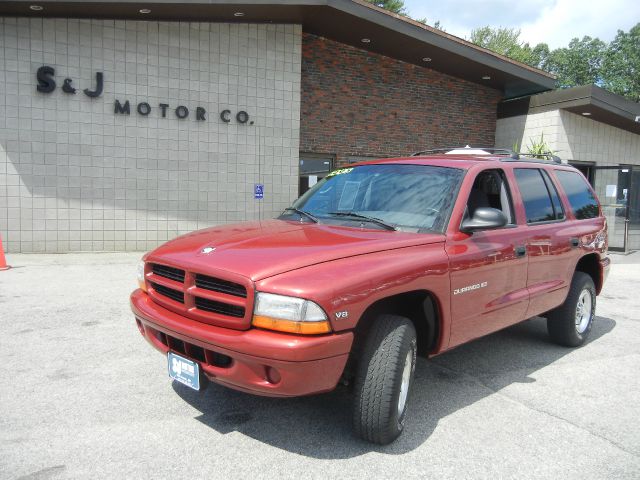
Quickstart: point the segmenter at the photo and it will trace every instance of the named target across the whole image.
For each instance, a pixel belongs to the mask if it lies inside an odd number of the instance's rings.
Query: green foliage
[[[551,51],[547,44],[541,43],[532,48],[528,43],[520,41],[520,30],[500,27],[496,28],[486,26],[472,31],[470,41],[476,44],[531,66],[545,70],[557,76],[557,85],[564,88],[582,85],[595,84],[640,103],[640,22],[628,32],[619,31],[615,39],[609,44],[598,39],[586,36],[581,39],[575,38],[565,47]]]
[[[523,62],[525,55],[523,45],[519,40],[520,30],[509,28],[494,28],[486,26],[472,30],[470,41],[480,46],[491,50],[498,53]]]
[[[406,15],[405,5],[403,0],[366,0],[370,3],[377,6],[398,14]]]
[[[443,31],[443,32],[446,31],[439,20],[433,24],[433,28]],[[425,25],[428,25],[428,21],[427,18],[418,18],[420,19],[415,19],[416,21],[421,23]]]
[[[557,82],[559,87],[568,87],[582,85],[599,84],[602,67],[602,63],[607,47],[606,43],[596,38],[586,36],[581,40],[575,38],[571,41],[568,47],[557,49],[550,53],[546,67],[546,69],[557,76]]]
[[[601,73],[604,88],[614,93],[625,96],[637,102],[640,102],[640,23],[635,26],[627,33],[619,30],[614,40],[610,43],[603,60]]]
[[[544,139],[544,133],[542,133],[539,140],[530,139],[530,143],[527,147],[527,153],[528,155],[541,157],[545,154],[553,154],[552,150]]]

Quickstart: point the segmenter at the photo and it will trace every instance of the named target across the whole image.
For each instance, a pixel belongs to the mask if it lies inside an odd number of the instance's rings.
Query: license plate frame
[[[197,391],[200,391],[200,367],[198,363],[194,361],[181,356],[170,351],[167,355],[169,377],[184,385]]]

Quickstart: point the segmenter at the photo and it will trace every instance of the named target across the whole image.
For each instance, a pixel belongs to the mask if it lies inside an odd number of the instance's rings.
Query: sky
[[[627,31],[640,21],[640,0],[527,0],[523,1],[505,0],[404,0],[405,6],[410,16],[414,18],[427,18],[427,24],[432,25],[438,20],[448,33],[468,39],[472,29],[485,26],[517,28],[521,30],[521,40],[528,42],[533,46],[542,42],[547,43],[551,49],[567,46],[572,38],[586,36],[597,37],[609,43],[615,36],[618,29]]]

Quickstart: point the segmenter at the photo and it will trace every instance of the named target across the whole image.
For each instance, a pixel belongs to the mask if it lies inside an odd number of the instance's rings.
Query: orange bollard
[[[7,265],[3,248],[1,235],[0,237],[0,271],[7,270],[11,268],[11,266]]]

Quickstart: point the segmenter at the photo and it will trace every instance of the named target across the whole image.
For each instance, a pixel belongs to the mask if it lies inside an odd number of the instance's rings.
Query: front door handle
[[[526,250],[527,252],[526,246],[522,245],[523,246],[516,246],[515,249],[515,253],[517,257],[522,257],[526,255]]]
[[[580,243],[579,239],[575,237],[573,238],[571,238],[570,241],[572,247],[578,247]]]

